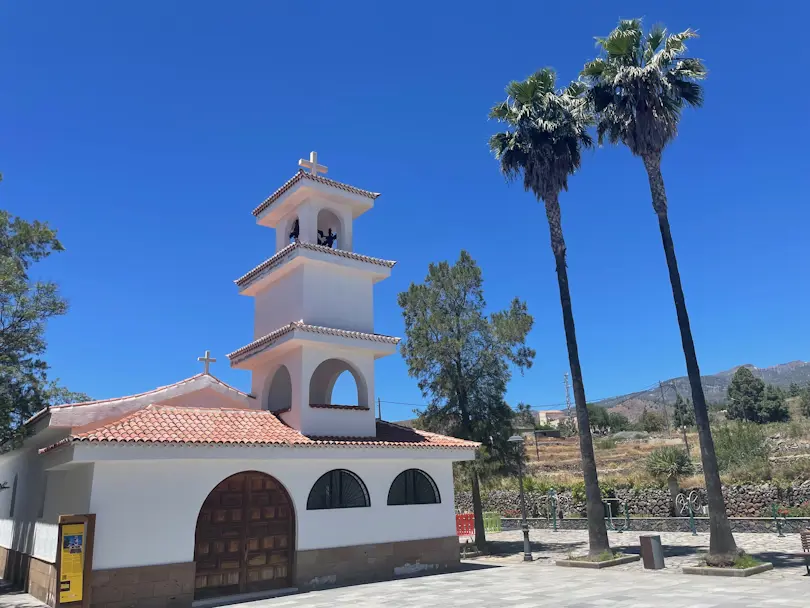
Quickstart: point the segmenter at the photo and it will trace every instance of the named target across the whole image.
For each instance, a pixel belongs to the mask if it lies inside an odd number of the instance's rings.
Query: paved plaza
[[[775,570],[758,575],[756,580],[770,580],[800,576],[806,573],[802,560],[786,554],[802,550],[799,534],[786,532],[784,538],[772,533],[735,533],[734,537],[739,547],[763,561],[773,562]],[[661,574],[682,576],[681,567],[696,565],[701,554],[708,552],[709,533],[698,533],[695,537],[690,533],[639,532],[633,531],[624,533],[610,532],[609,538],[612,549],[628,553],[639,554],[639,534],[660,534],[664,550],[666,567]],[[555,532],[548,530],[530,530],[530,538],[536,566],[552,565],[556,559],[565,559],[570,554],[579,555],[587,552],[587,532],[578,530],[562,530]],[[479,563],[505,564],[522,563],[523,539],[521,531],[510,531],[488,535],[494,555],[474,560]],[[641,567],[637,562],[611,568],[611,571],[636,571]],[[806,580],[810,592],[810,580]]]
[[[639,562],[599,571],[561,568],[554,565],[554,559],[585,551],[588,535],[583,531],[561,531],[531,530],[535,561],[528,563],[522,562],[522,535],[518,532],[504,532],[490,535],[497,555],[465,561],[463,571],[311,592],[240,604],[240,608],[295,608],[452,607],[524,608],[545,606],[575,608],[657,608],[667,606],[686,608],[807,607],[810,603],[810,581],[800,560],[786,556],[783,552],[800,550],[798,535],[792,533],[781,539],[774,534],[735,534],[738,544],[748,552],[775,563],[775,570],[745,579],[735,579],[684,575],[679,566],[695,563],[697,555],[708,548],[708,534],[661,533],[668,568],[660,571],[644,571]],[[43,604],[24,594],[0,594],[0,605],[4,608],[44,608]],[[613,548],[638,553],[638,532],[609,534]]]

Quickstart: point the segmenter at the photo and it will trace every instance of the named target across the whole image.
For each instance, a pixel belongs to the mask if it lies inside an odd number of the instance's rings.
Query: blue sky
[[[297,160],[316,149],[334,179],[383,193],[374,209],[355,224],[355,250],[399,261],[390,279],[376,286],[376,331],[401,336],[403,327],[395,295],[426,275],[428,262],[454,258],[466,247],[483,268],[488,305],[502,309],[514,295],[526,300],[536,323],[529,340],[537,352],[536,366],[510,383],[508,400],[544,405],[561,402],[567,361],[554,267],[543,208],[517,185],[506,186],[485,143],[498,126],[486,120],[488,108],[502,99],[505,84],[544,66],[555,66],[562,82],[575,78],[582,64],[595,54],[593,36],[608,33],[619,17],[644,16],[648,24],[661,20],[673,30],[699,29],[690,54],[704,58],[710,71],[703,110],[686,112],[677,140],[663,157],[670,215],[702,370],[706,374],[747,362],[762,366],[810,357],[807,264],[810,259],[806,96],[807,45],[790,25],[806,22],[810,11],[799,3],[769,3],[765,11],[712,2],[644,3],[526,3],[506,14],[489,2],[342,2],[5,2],[0,19],[0,49],[5,73],[0,94],[0,206],[20,216],[51,222],[68,250],[36,268],[39,277],[58,281],[71,305],[70,313],[50,323],[48,360],[65,385],[101,398],[138,392],[198,373],[196,357],[209,348],[219,359],[212,371],[226,382],[248,389],[249,373],[229,369],[224,355],[251,340],[252,301],[237,295],[233,280],[273,253],[273,232],[255,225],[249,211],[295,172]],[[589,152],[562,201],[570,280],[588,400],[628,392],[685,372],[659,235],[642,163],[622,148]],[[386,401],[422,403],[422,397],[398,354],[377,362],[376,394]],[[410,407],[384,404],[385,418],[408,417]]]

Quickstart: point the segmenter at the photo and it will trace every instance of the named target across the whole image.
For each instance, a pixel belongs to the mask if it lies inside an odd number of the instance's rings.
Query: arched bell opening
[[[346,361],[339,359],[327,359],[318,366],[313,373],[310,381],[309,398],[310,405],[348,405],[369,408],[367,386],[364,378],[361,373]],[[340,381],[353,380],[356,388],[356,401],[352,403],[335,403],[333,399],[336,384],[340,378]]]

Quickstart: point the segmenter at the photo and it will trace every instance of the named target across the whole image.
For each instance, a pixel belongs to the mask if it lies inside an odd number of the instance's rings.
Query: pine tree
[[[728,400],[727,416],[732,419],[760,422],[760,408],[764,398],[765,384],[762,380],[755,377],[749,368],[741,367],[736,370],[727,392]]]
[[[695,418],[693,405],[690,399],[684,400],[678,393],[674,406],[674,422],[677,427],[691,427],[695,425]]]
[[[767,385],[764,392],[764,397],[760,406],[759,417],[759,422],[783,422],[790,419],[790,413],[786,401],[784,392],[778,387],[771,385]]]

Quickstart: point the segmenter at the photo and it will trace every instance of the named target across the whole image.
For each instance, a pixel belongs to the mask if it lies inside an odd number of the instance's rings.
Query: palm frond
[[[522,82],[510,82],[507,87],[508,99],[492,108],[490,117],[508,124],[508,130],[492,135],[488,145],[500,164],[501,171],[508,181],[522,176],[524,188],[540,198],[545,198],[567,188],[567,178],[579,168],[581,161],[581,149],[592,147],[593,141],[587,130],[594,120],[585,93],[588,87],[582,82],[573,82],[561,90],[555,90],[556,74],[551,68],[543,68]]]
[[[666,28],[661,24],[654,24],[651,28],[646,37],[646,42],[644,52],[644,62],[648,63],[652,57],[659,49],[666,36],[667,32]]]
[[[696,58],[686,58],[678,61],[673,69],[671,73],[681,79],[694,80],[701,80],[707,77],[707,70],[702,61]]]
[[[586,63],[581,73],[581,76],[586,77],[593,77],[597,78],[603,75],[608,65],[605,59],[598,58],[590,62]]]
[[[625,143],[636,156],[660,151],[676,136],[682,109],[687,105],[697,107],[704,101],[702,87],[696,82],[706,77],[706,68],[699,59],[682,57],[686,51],[686,41],[697,36],[696,32],[690,29],[670,35],[662,25],[654,25],[644,36],[640,20],[624,20],[608,36],[599,39],[601,51],[599,58],[585,64],[581,76],[590,87],[587,97],[597,119],[597,138],[600,145],[607,141],[611,143]]]

